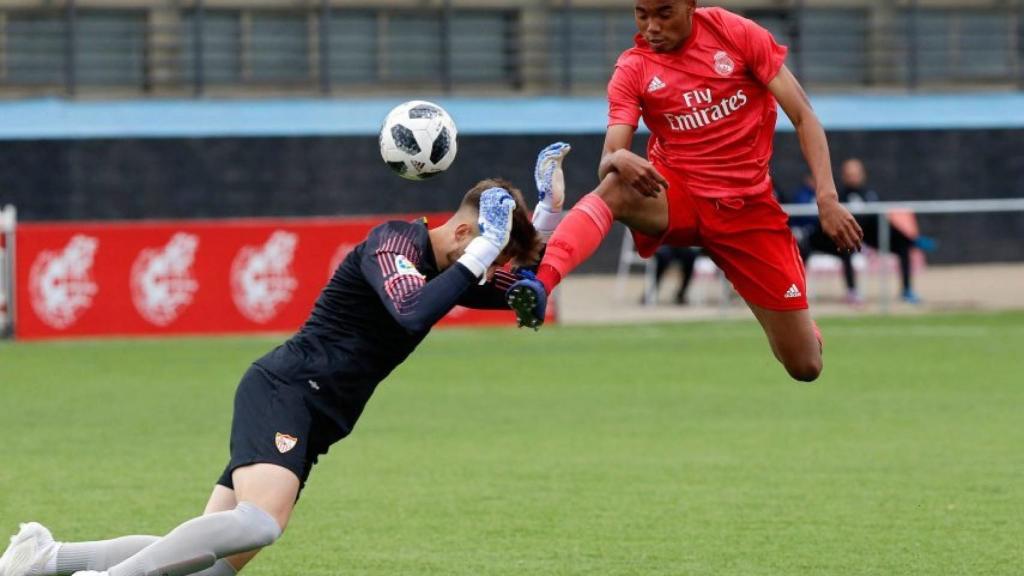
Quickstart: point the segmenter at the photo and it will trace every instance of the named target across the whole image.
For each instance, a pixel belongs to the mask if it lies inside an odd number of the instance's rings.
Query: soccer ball
[[[457,152],[457,131],[454,121],[442,107],[427,101],[414,100],[398,105],[385,118],[379,136],[379,144],[382,157],[389,167],[402,177],[411,180],[422,180],[433,177],[445,170],[452,164]]]

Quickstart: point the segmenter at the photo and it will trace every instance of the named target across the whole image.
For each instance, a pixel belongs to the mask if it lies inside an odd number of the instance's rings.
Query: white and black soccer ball
[[[439,105],[426,101],[414,100],[398,105],[386,116],[380,132],[379,143],[382,157],[389,167],[402,177],[411,180],[422,180],[433,177],[447,169],[453,163],[457,150],[457,132],[455,124],[450,115]]]

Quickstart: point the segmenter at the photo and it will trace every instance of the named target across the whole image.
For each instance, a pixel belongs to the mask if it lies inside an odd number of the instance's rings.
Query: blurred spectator
[[[919,234],[916,219],[912,211],[893,211],[888,214],[890,238],[889,250],[898,257],[902,285],[901,298],[908,303],[920,303],[920,299],[912,287],[911,249],[916,247],[928,251],[934,249],[934,240]],[[833,243],[822,231],[817,219],[813,217],[798,217],[790,220],[805,263],[812,252],[818,251],[838,256],[842,261],[848,301],[852,304],[860,304],[864,301],[856,286],[856,277],[850,254],[839,254]],[[850,205],[854,210],[858,204],[880,201],[879,194],[867,186],[867,174],[863,162],[857,158],[850,158],[843,162],[839,189],[840,201]],[[857,220],[864,232],[864,243],[877,249],[879,245],[879,231],[877,215],[857,215]],[[793,202],[809,203],[814,201],[813,188],[808,177],[794,195]]]
[[[696,260],[700,252],[700,248],[690,247],[681,247],[662,245],[656,251],[654,255],[656,268],[655,267],[654,289],[655,299],[658,292],[658,288],[665,272],[674,261],[679,263],[682,277],[680,286],[674,299],[675,304],[684,305],[688,303],[686,294],[693,275]]]

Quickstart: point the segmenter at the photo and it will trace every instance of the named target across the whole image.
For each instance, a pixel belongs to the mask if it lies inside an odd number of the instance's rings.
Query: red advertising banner
[[[273,219],[18,224],[16,235],[16,339],[111,335],[224,334],[295,331],[306,319],[316,298],[342,260],[376,225],[388,219],[412,220],[411,216],[382,216],[359,218]],[[442,324],[499,324],[513,326],[515,321],[511,311],[481,311],[457,307],[443,320]],[[445,220],[447,214],[434,214],[430,221]]]

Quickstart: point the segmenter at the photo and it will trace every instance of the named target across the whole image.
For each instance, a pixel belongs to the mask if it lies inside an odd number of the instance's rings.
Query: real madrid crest
[[[734,63],[725,51],[717,51],[714,56],[714,68],[717,73],[722,76],[728,76],[732,74],[735,67]]]

